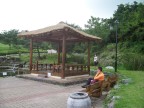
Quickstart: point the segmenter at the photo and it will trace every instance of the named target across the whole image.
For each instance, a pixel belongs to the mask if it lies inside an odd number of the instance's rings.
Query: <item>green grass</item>
[[[11,50],[8,45],[0,43],[0,53],[8,53],[8,51],[14,50],[12,46]]]
[[[21,46],[13,47],[15,46],[11,46],[11,48],[9,48],[9,45],[0,43],[0,55],[13,54],[15,54],[21,52],[29,52],[28,49],[24,48]],[[18,47],[19,47],[20,48],[16,48]]]
[[[58,59],[57,61],[57,54],[43,54],[45,55],[41,55],[41,57],[42,59],[38,61],[41,63],[53,63],[51,64],[57,63]]]
[[[38,54],[36,53],[34,53],[33,56],[33,63],[36,63],[38,61],[40,63],[53,63],[51,64],[56,63],[57,63],[57,54],[49,54],[45,53],[43,54],[39,54],[41,55],[41,59],[39,59],[37,58]],[[23,62],[27,61],[25,62],[29,62],[29,53],[25,53],[27,54],[22,54],[20,58],[21,61]]]
[[[119,73],[129,78],[133,78],[132,79],[133,82],[127,85],[122,84],[120,87],[120,89],[116,91],[115,95],[117,96],[121,96],[121,99],[116,100],[115,107],[116,108],[144,108],[144,72],[142,71],[132,71],[120,70],[120,72]]]

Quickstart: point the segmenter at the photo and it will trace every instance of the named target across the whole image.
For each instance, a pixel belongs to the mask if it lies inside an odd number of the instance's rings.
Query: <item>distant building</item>
[[[58,52],[56,50],[52,49],[48,50],[47,49],[48,54],[56,54]]]

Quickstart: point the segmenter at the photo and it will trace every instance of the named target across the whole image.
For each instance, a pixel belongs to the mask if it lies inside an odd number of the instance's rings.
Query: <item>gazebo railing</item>
[[[55,76],[61,76],[62,69],[62,65],[53,65],[52,75]]]
[[[52,76],[60,76],[61,78],[62,70],[62,65],[60,64],[61,65],[53,64],[39,64],[37,61],[37,63],[32,65],[32,71],[35,73],[42,73],[43,71],[44,75],[47,71],[48,73],[48,69],[50,71]],[[73,76],[80,75],[89,74],[88,67],[87,65],[77,64],[76,65],[70,64],[66,64],[65,67],[65,77],[69,76]]]
[[[38,61],[36,64],[32,64],[32,70],[35,71],[41,71],[48,70],[52,70],[53,64],[42,64],[40,63],[39,65]]]
[[[66,65],[65,66],[65,77],[69,76],[73,76],[80,75],[89,74],[88,70],[88,66],[86,65],[72,65],[68,64]],[[53,65],[53,68],[52,75],[57,76],[61,76],[62,69],[62,65]]]
[[[65,68],[65,76],[69,76],[82,75],[90,73],[88,71],[88,66],[86,65],[66,65]]]

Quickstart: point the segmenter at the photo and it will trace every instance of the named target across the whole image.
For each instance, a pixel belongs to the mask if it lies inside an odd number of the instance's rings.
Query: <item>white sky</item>
[[[144,0],[0,0],[0,33],[4,30],[16,29],[21,30],[33,30],[45,27],[59,23],[61,21],[72,23],[79,25],[80,27],[84,27],[90,17],[91,16],[103,18],[108,18],[112,17],[114,12],[117,8],[117,4],[118,5],[122,3],[124,4],[127,3],[133,3],[133,1],[142,2],[144,1]]]

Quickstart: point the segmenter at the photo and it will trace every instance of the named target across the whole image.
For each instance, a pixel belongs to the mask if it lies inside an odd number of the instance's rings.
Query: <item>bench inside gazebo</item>
[[[22,37],[25,38],[30,39],[30,63],[29,65],[31,73],[41,74],[44,73],[44,74],[51,73],[52,76],[58,76],[62,78],[63,79],[68,76],[74,76],[81,75],[90,74],[90,42],[92,42],[97,41],[95,42],[101,41],[101,38],[86,33],[82,31],[76,29],[62,22],[61,22],[56,25],[32,31],[26,32],[22,32],[18,34],[18,37]],[[57,63],[53,64],[41,64],[37,62],[34,65],[33,62],[33,42],[45,42],[43,41],[52,42],[53,42],[58,45],[58,59]],[[75,43],[77,42],[83,42],[87,44],[88,51],[87,64],[88,65],[78,64],[66,64],[66,50],[67,44],[71,43]],[[60,60],[60,53],[62,53],[62,60]],[[62,52],[60,52],[60,49],[62,49]]]

